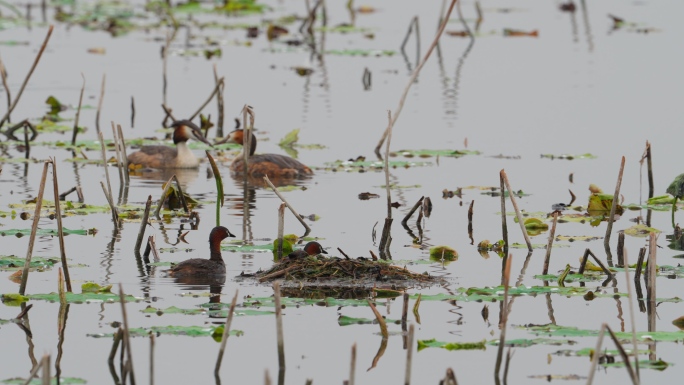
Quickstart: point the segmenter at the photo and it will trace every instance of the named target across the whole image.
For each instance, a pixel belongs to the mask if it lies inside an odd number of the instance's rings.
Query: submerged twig
[[[0,126],[1,128],[8,119],[11,113],[16,106],[29,80],[37,65],[40,60],[43,53],[49,41],[54,28],[54,26],[50,25],[46,36],[43,43],[40,48],[36,57],[14,100],[8,109],[3,117],[0,121]]]
[[[404,228],[408,228],[407,223],[408,221],[416,210],[421,206],[425,196],[421,196],[421,197],[406,215],[402,221],[402,225]]]

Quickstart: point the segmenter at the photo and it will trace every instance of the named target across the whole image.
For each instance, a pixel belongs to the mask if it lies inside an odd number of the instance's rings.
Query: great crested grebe
[[[296,250],[287,255],[287,258],[293,259],[297,259],[302,258],[309,256],[315,256],[321,254],[327,254],[327,253],[318,242],[313,241],[306,244],[303,249]]]
[[[204,138],[200,129],[195,124],[188,120],[181,120],[175,122],[170,126],[174,128],[173,137],[175,148],[161,145],[147,146],[143,146],[140,150],[128,155],[128,162],[132,167],[141,166],[147,168],[154,168],[158,169],[171,168],[197,168],[200,162],[188,147],[186,142],[190,139],[195,139],[211,146],[211,143]]]
[[[256,137],[252,132],[250,156],[248,163],[248,175],[252,177],[260,177],[267,176],[270,178],[284,178],[288,179],[301,177],[313,174],[312,170],[307,166],[296,160],[287,156],[278,154],[254,154],[256,149],[257,143]],[[230,133],[226,142],[244,145],[244,132],[241,128]],[[242,152],[233,161],[230,167],[231,171],[236,174],[242,174],[244,157]]]
[[[168,275],[173,277],[196,276],[207,276],[222,275],[226,273],[225,263],[222,258],[220,246],[222,240],[228,237],[235,237],[226,227],[218,226],[213,228],[209,236],[210,252],[210,259],[199,258],[195,258],[183,261],[168,270]]]

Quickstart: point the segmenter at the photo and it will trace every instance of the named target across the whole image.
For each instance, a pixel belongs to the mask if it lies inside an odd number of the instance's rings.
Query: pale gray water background
[[[498,185],[498,171],[505,167],[514,188],[533,194],[519,201],[527,211],[550,211],[553,203],[568,202],[570,188],[585,205],[590,182],[612,193],[623,154],[627,160],[621,194],[627,203],[638,203],[647,195],[645,168],[641,185],[639,162],[647,139],[653,144],[656,194],[663,193],[672,178],[683,171],[679,163],[684,89],[681,16],[684,5],[678,1],[588,2],[586,25],[578,3],[573,34],[572,15],[558,11],[556,1],[483,1],[483,33],[463,60],[469,39],[446,36],[441,40],[442,63],[434,53],[411,91],[392,138],[391,149],[462,149],[464,140],[483,155],[428,160],[433,166],[391,170],[392,181],[403,186],[421,186],[392,192],[402,206],[394,215],[400,219],[422,194],[433,198],[433,214],[425,224],[426,245],[453,245],[461,257],[443,269],[439,264],[410,266],[413,271],[446,274],[453,284],[448,289],[499,285],[501,261],[495,254],[484,260],[467,237],[467,207],[475,199],[474,241],[501,239],[499,200],[466,189],[463,198],[440,199],[443,188]],[[300,128],[300,144],[325,144],[326,150],[299,150],[299,160],[312,166],[363,155],[373,159],[372,151],[386,125],[386,109],[394,110],[410,73],[402,56],[368,58],[325,55],[309,78],[298,77],[290,67],[309,63],[308,50],[267,42],[263,33],[250,48],[233,43],[246,41],[245,31],[195,30],[191,32],[222,41],[222,58],[170,56],[168,102],[178,118],[193,113],[213,88],[212,64],[225,79],[226,128],[245,102],[255,107],[260,140],[258,152],[283,153],[276,144],[289,130]],[[84,104],[96,106],[102,73],[108,74],[101,124],[107,139],[111,119],[123,125],[126,137],[158,136],[162,117],[161,30],[116,37],[57,24],[49,45],[12,118],[39,117],[49,94],[75,106],[83,73],[87,81]],[[338,315],[372,318],[369,308],[300,307],[284,309],[288,384],[302,384],[311,377],[315,384],[338,384],[348,377],[350,345],[358,343],[357,384],[402,382],[406,355],[399,336],[391,336],[386,352],[375,369],[366,372],[380,344],[377,325],[337,326]],[[65,228],[98,228],[97,236],[66,236],[67,257],[88,267],[70,269],[76,293],[81,282],[123,283],[126,293],[151,299],[127,305],[131,328],[164,325],[201,325],[216,321],[200,315],[141,315],[145,306],[191,308],[208,301],[206,297],[179,297],[190,289],[175,284],[156,269],[153,277],[141,277],[132,252],[139,223],[126,223],[111,255],[107,251],[113,228],[109,213],[64,218]],[[301,214],[319,214],[312,233],[335,255],[337,246],[352,256],[368,256],[374,223],[380,230],[386,213],[382,173],[350,173],[319,170],[313,179],[303,182],[308,190],[285,193]],[[106,362],[112,340],[86,337],[88,333],[113,333],[110,322],[121,321],[120,304],[77,304],[70,306],[62,364],[63,376],[85,378],[91,385],[111,382]],[[419,14],[423,54],[433,37],[441,2],[366,2],[380,10],[370,15],[357,14],[357,25],[369,27],[376,35],[372,41],[357,34],[325,34],[325,49],[365,48],[398,50],[410,19]],[[235,317],[233,327],[246,333],[229,341],[222,373],[223,383],[262,384],[264,368],[277,377],[274,318],[267,316]],[[491,326],[481,320],[482,303],[422,302],[416,339],[469,342],[498,338],[498,303],[489,304]],[[218,346],[212,339],[163,335],[156,340],[156,383],[214,383],[212,373]],[[430,348],[414,354],[414,383],[436,384],[448,366],[454,369],[461,384],[491,383],[496,347],[484,351],[452,352]],[[615,330],[630,329],[627,299],[600,298],[588,303],[580,297],[551,296],[557,324],[595,330],[605,321]],[[589,359],[556,356],[547,364],[547,355],[563,348],[594,347],[595,338],[579,338],[572,347],[540,345],[516,349],[509,376],[510,383],[532,383],[527,376],[541,374],[588,374]],[[0,40],[30,41],[28,46],[0,46],[14,96],[45,35],[46,27],[34,24],[30,30],[23,25],[0,31]],[[34,146],[32,158],[57,157],[62,191],[81,181],[88,204],[106,204],[98,181],[104,180],[103,167],[62,162],[71,153]],[[43,163],[25,165],[5,163],[0,178],[0,210],[36,195]],[[24,333],[12,324],[0,326],[2,354],[1,379],[28,375],[31,367]],[[46,352],[56,355],[58,304],[33,301],[30,317],[36,356]],[[251,221],[253,238],[270,240],[276,233],[278,200],[271,191],[257,189]],[[162,253],[162,260],[176,261],[208,254],[206,238],[214,222],[214,204],[200,207],[201,228],[186,235],[192,253]],[[663,372],[641,370],[643,383],[674,381],[683,375],[682,344],[657,343],[657,356],[674,365]],[[516,298],[508,325],[548,323],[547,304],[541,296]],[[242,238],[242,210],[230,200],[242,201],[242,185],[231,180],[227,162],[221,166],[228,199],[220,222]],[[586,246],[605,259],[601,240],[554,249],[550,272],[558,272],[568,263],[575,267]],[[271,266],[270,253],[241,255],[223,252],[231,276]],[[394,220],[392,254],[400,260],[427,259],[427,251],[409,247],[411,239]],[[269,2],[276,10],[265,15],[228,19],[237,24],[304,12],[303,1]],[[213,201],[217,196],[203,164],[186,187],[189,193]],[[237,288],[243,296],[271,296],[271,287],[227,280],[221,301],[228,302]],[[133,349],[138,383],[147,382],[149,340],[135,337]],[[57,290],[55,269],[29,275],[28,293],[45,293]],[[161,184],[132,178],[128,202],[143,203],[149,193],[158,198]],[[677,330],[670,322],[684,313],[682,304],[664,303],[658,307],[658,330]],[[557,234],[603,236],[606,227],[569,223],[558,225]],[[612,29],[608,12],[659,31],[647,34]],[[25,256],[28,238],[3,237],[1,253]],[[522,284],[542,285],[532,276],[541,272],[544,250],[535,250]],[[33,255],[54,257],[60,252],[56,238],[39,237]],[[681,296],[681,280],[658,279],[658,298]],[[162,226],[174,243],[181,223],[176,219],[148,230],[163,248]],[[596,383],[623,383],[629,381],[623,368],[599,371]],[[327,4],[330,25],[350,21],[343,3]],[[659,241],[658,264],[677,265],[676,252],[667,248],[663,233]],[[95,139],[94,108],[82,112],[81,123],[89,128],[79,139]],[[599,158],[568,161],[540,159],[539,154],[594,154]],[[512,281],[517,282],[526,251],[513,249]],[[540,31],[538,38],[500,36],[503,28]],[[0,229],[30,228],[30,220],[0,218]],[[655,212],[652,227],[670,232],[670,214]],[[626,245],[632,264],[645,239],[627,237]],[[401,300],[379,309],[390,319],[401,318]],[[647,213],[627,212],[613,227],[617,231],[634,225],[627,220]],[[0,293],[17,292],[5,271],[0,276]],[[361,77],[365,66],[372,72],[372,90],[363,92]],[[518,226],[509,219],[510,242],[523,242]],[[14,318],[19,309],[0,305],[0,319]],[[301,227],[288,213],[285,232],[301,233]],[[130,96],[136,97],[136,128],[130,129]],[[382,199],[359,201],[356,194],[367,191],[380,194]],[[509,329],[508,338],[534,338],[524,330]],[[467,20],[475,19],[473,2],[461,4]],[[69,140],[70,134],[41,135],[38,140]],[[646,330],[646,315],[637,312],[637,330]],[[106,47],[106,56],[85,53],[90,47]],[[186,33],[183,29],[172,47],[181,51]],[[408,60],[415,61],[413,37],[407,46]],[[462,30],[455,13],[447,30]],[[617,276],[619,292],[626,292],[623,274]],[[41,226],[54,229],[55,221],[42,218]],[[490,158],[499,154],[521,157],[516,160]],[[118,176],[112,167],[113,189],[118,192]],[[446,288],[432,288],[423,294],[446,293]],[[216,103],[206,107],[215,122]],[[8,151],[14,158],[23,156],[11,146]],[[532,241],[546,243],[545,233]]]

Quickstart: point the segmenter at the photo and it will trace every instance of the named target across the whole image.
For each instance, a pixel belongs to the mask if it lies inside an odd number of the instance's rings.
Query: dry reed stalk
[[[221,77],[216,84],[212,92],[205,102],[201,105],[195,113],[188,118],[188,120],[192,120],[200,114],[200,113],[213,98],[218,92],[221,87],[224,83],[224,79],[225,78]]]
[[[500,188],[501,196],[500,202],[501,206],[502,226],[502,235],[504,243],[504,255],[508,255],[508,237],[506,216],[505,193],[504,170],[500,170]]]
[[[510,183],[504,170],[502,170],[501,174],[505,183],[506,189],[508,191],[509,197],[514,208],[518,221],[529,251],[533,251],[532,244],[528,234],[525,227],[523,218],[519,209],[515,198],[515,194],[510,185]],[[503,190],[501,194],[504,194]]]
[[[249,158],[251,154],[251,150],[252,132],[254,124],[255,119],[255,115],[253,109],[248,105],[244,105],[242,110],[243,118],[243,149],[242,153],[243,159],[243,170],[244,182],[246,185],[249,175],[248,170],[248,166]],[[247,119],[249,115],[250,119],[250,123],[249,125]]]
[[[656,260],[656,252],[657,248],[656,241],[656,236],[654,232],[651,232],[649,236],[649,252],[647,264],[647,272],[646,272],[648,280],[647,283],[647,297],[650,302],[655,301],[656,295],[656,271],[657,267]]]
[[[64,277],[66,281],[67,291],[72,293],[72,289],[66,256],[62,220],[59,196],[57,170],[55,157],[51,161],[53,173],[53,185],[55,204],[55,215],[57,223],[57,229],[59,242],[61,262],[64,270]]]
[[[81,75],[83,80],[82,87],[80,92],[78,108],[77,109],[74,122],[74,126],[72,135],[72,139],[71,143],[74,147],[76,143],[76,139],[78,132],[78,125],[80,117],[81,110],[84,91],[86,81],[84,76],[82,72]]]
[[[117,169],[120,179],[120,185],[124,185],[124,170],[122,167],[122,162],[121,157],[122,157],[120,144],[117,131],[116,130],[115,123],[111,120],[111,126],[113,137],[114,146],[116,159],[116,163]],[[106,161],[105,164],[106,166]]]
[[[409,295],[406,291],[403,294],[403,301],[402,316],[401,321],[402,331],[406,331],[407,325],[407,318],[409,303]],[[404,349],[406,349],[406,346],[404,346]]]
[[[40,211],[42,207],[44,193],[47,176],[48,165],[50,161],[45,161],[38,194],[36,197],[36,204],[28,247],[21,279],[19,294],[24,295],[26,288],[33,249],[39,220],[40,220]]]
[[[221,86],[218,92],[217,97],[218,118],[217,119],[217,130],[216,137],[221,139],[224,135],[223,129],[224,127],[224,100],[223,95],[225,87],[225,81]],[[214,64],[213,69],[214,78],[217,85],[219,82],[219,77],[218,77],[216,64]]]
[[[133,367],[132,348],[131,348],[129,328],[125,303],[126,303],[122,284],[119,282],[119,293],[122,311],[122,316],[124,327],[124,339],[127,356],[127,364],[130,374],[131,385],[136,385]]]
[[[386,323],[384,319],[379,312],[376,307],[370,299],[367,299],[369,306],[373,312],[380,327],[381,333],[383,339],[387,339],[389,335],[388,336],[388,331]]]
[[[50,385],[50,355],[46,354],[45,354],[42,359],[41,368],[42,366],[42,385]]]
[[[356,364],[357,346],[355,342],[352,346],[351,351],[350,375],[348,382],[348,385],[355,385],[355,376]]]
[[[154,385],[154,354],[155,340],[155,336],[154,332],[150,332],[149,336],[150,340],[150,356],[149,358],[150,362],[149,367],[150,385]]]
[[[408,228],[407,223],[410,218],[417,209],[421,206],[425,196],[421,196],[421,197],[412,208],[406,215],[401,222],[403,227]]]
[[[230,334],[230,329],[237,301],[238,295],[237,289],[232,300],[227,316],[222,336],[221,345],[219,351],[217,360],[214,371],[215,376],[218,376],[222,362],[228,338]]]
[[[110,194],[108,193],[107,189],[102,181],[100,181],[101,186],[106,198],[112,212],[112,217],[115,227],[119,227],[119,221],[117,209]]]
[[[498,383],[500,370],[502,361],[506,335],[506,328],[508,316],[508,297],[510,274],[512,259],[512,255],[510,254],[506,260],[502,279],[504,290],[504,294],[501,312],[501,322],[500,326],[501,330],[500,338],[498,347],[497,358],[495,368],[495,377],[496,383]]]
[[[160,216],[160,212],[165,202],[168,197],[168,193],[171,187],[173,182],[175,181],[176,187],[178,189],[179,199],[183,208],[186,213],[189,213],[189,208],[186,201],[183,193],[182,188],[176,175],[174,174],[166,183],[165,187],[157,205],[156,209],[154,214],[157,219],[161,219]]]
[[[452,368],[447,368],[444,380],[439,384],[448,385],[458,385],[455,375]]]
[[[277,257],[279,261],[283,256],[283,247],[284,225],[284,214],[285,204],[282,202],[278,209],[278,238]]]
[[[417,323],[419,324],[421,323],[420,321],[419,306],[421,302],[421,300],[422,294],[419,293],[413,308],[413,313]]]
[[[151,195],[149,195],[145,205],[145,207],[138,236],[136,242],[134,249],[134,251],[137,255],[140,251],[140,250],[145,232],[149,217],[150,208],[151,208],[152,199]]]
[[[379,245],[379,251],[381,259],[388,259],[387,257],[389,246],[391,242],[391,226],[393,221],[392,217],[391,194],[389,183],[389,150],[392,133],[392,116],[391,111],[388,110],[388,126],[387,128],[388,132],[385,151],[384,168],[386,193],[387,201],[387,216],[384,223],[381,239]]]
[[[268,370],[269,369],[266,369],[264,375],[264,384],[267,385],[271,385],[271,381],[270,376]]]
[[[625,364],[626,369],[634,385],[638,385],[639,382],[633,369],[630,361],[627,354],[624,349],[622,345],[615,335],[611,328],[606,324],[605,328],[608,332],[611,338],[615,344],[622,359]]]
[[[106,74],[103,74],[101,85],[100,96],[99,94],[98,104],[96,112],[96,123],[95,121],[97,135],[101,135],[100,124],[100,119],[101,109],[103,101],[105,91],[106,81]]]
[[[135,116],[136,111],[135,110],[135,105],[134,96],[131,96],[131,128],[134,128]]]
[[[408,335],[407,359],[405,374],[405,378],[404,385],[410,385],[412,358],[414,334],[415,327],[412,323],[409,328]]]
[[[38,371],[42,368],[43,360],[41,360],[33,367],[29,375],[23,385],[28,385],[32,382],[33,378],[37,376]]]
[[[289,209],[304,227],[306,231],[304,236],[308,235],[311,231],[311,228],[306,224],[302,218],[280,193],[267,176],[262,177],[266,183],[270,186],[273,191]]]
[[[275,311],[276,321],[277,343],[278,356],[280,372],[284,370],[286,366],[285,363],[284,340],[282,320],[281,294],[280,289],[280,283],[277,281],[273,283],[274,295]]]
[[[649,141],[647,141],[646,144],[646,153],[647,167],[649,187],[649,198],[652,198],[654,194],[654,183],[652,165],[652,156],[651,145]]]
[[[638,348],[636,334],[636,325],[634,309],[633,300],[632,290],[632,286],[631,282],[629,278],[629,268],[628,257],[627,253],[624,253],[624,267],[626,281],[629,304],[630,320],[632,336],[633,351],[632,353],[635,359],[634,365],[636,370],[636,378],[639,379],[640,378],[638,357]]]
[[[404,39],[401,45],[401,51],[405,56],[405,47],[412,32],[415,30],[416,38],[416,63],[419,63],[420,57],[420,39],[419,24],[419,20],[418,16],[414,16],[411,20]]]
[[[617,206],[617,202],[619,198],[620,189],[622,181],[623,174],[625,162],[625,158],[623,155],[621,162],[619,173],[613,198],[610,214],[608,220],[606,232],[604,239],[604,247],[610,264],[612,259],[612,255],[610,249],[610,237],[612,230],[614,218]]]
[[[119,329],[114,334],[113,339],[113,343],[108,359],[108,363],[113,366],[114,359],[119,346],[123,338],[123,331],[121,327],[119,327]]]
[[[109,202],[112,207],[113,213],[113,217],[116,213],[115,220],[118,227],[118,214],[115,207],[113,203],[113,198],[111,186],[110,178],[108,170],[108,164],[106,156],[105,148],[105,144],[102,133],[99,131],[98,135],[101,146],[101,154],[106,177],[107,185],[107,189],[105,192],[108,197]]]
[[[510,346],[507,351],[506,358],[504,366],[503,383],[505,385],[507,385],[507,378],[509,370],[510,363],[512,356],[513,355]]]
[[[7,81],[7,72],[3,62],[1,58],[0,59],[0,77],[2,78],[3,88],[5,89],[7,96],[7,104],[8,112],[11,105],[12,103],[11,94]],[[7,119],[8,123],[11,122],[10,114],[8,114]]]
[[[598,335],[597,342],[595,347],[593,356],[591,362],[590,370],[587,381],[587,385],[591,385],[593,382],[594,375],[600,354],[601,349],[603,340],[605,333],[605,329],[607,325],[604,323],[601,327]]]
[[[644,247],[640,249],[640,250],[635,270],[635,275],[634,280],[636,285],[640,284],[639,283],[643,268],[643,262],[645,257],[646,249],[645,247]]]
[[[623,267],[624,265],[624,244],[625,236],[624,232],[619,232],[618,237],[617,254],[618,262],[617,266],[619,267]]]
[[[16,106],[25,88],[41,57],[48,43],[54,28],[54,26],[50,25],[46,36],[43,43],[40,48],[37,55],[18,92],[14,100],[8,109],[3,117],[0,121],[0,126],[1,128],[9,118],[11,113]]]
[[[422,68],[425,64],[438,42],[445,28],[455,4],[457,0],[452,0],[440,27],[436,34],[435,38],[421,61],[412,73],[400,99],[398,106],[394,111],[394,116],[390,126],[393,127],[401,112],[411,86],[417,78]],[[389,133],[389,127],[387,127],[375,149],[375,153],[378,154],[382,145]]]
[[[130,182],[130,176],[128,170],[129,165],[128,164],[126,148],[125,140],[122,129],[121,125],[117,124],[117,130],[120,146],[121,144],[122,164],[123,162],[124,178],[127,186]]]
[[[611,279],[613,277],[613,273],[595,256],[591,250],[587,248],[582,258],[578,272],[579,274],[583,274],[585,270],[587,261],[588,261],[588,257],[591,256],[597,263],[601,268],[606,275],[608,275],[608,279]]]
[[[66,299],[65,289],[63,274],[61,266],[58,270],[58,293],[60,304],[61,306],[66,305],[67,302]]]
[[[23,309],[15,318],[17,320],[21,320],[28,312],[33,306],[33,304],[28,304],[30,305],[26,305]]]
[[[557,224],[558,212],[554,212],[553,217],[553,221],[552,226],[547,245],[547,248],[544,262],[542,274],[544,275],[548,274],[548,270],[550,261],[551,252],[555,235],[556,226]]]

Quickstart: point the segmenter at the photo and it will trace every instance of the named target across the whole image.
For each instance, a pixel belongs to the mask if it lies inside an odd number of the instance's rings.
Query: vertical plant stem
[[[119,227],[119,222],[117,209],[113,202],[113,200],[111,196],[112,195],[108,193],[107,189],[102,181],[100,183],[103,191],[110,207],[110,209],[112,212],[112,217],[115,227]]]
[[[230,330],[233,317],[237,301],[238,295],[237,289],[232,300],[227,316],[222,336],[221,345],[219,351],[217,360],[214,372],[215,376],[218,376],[222,362],[228,338],[230,334]]]
[[[510,185],[510,183],[504,170],[502,170],[501,174],[503,177],[510,199],[515,211],[519,224],[527,245],[529,251],[533,251],[531,241],[525,227],[523,218],[517,205],[516,199],[515,198],[515,194]]]
[[[649,198],[652,198],[654,194],[654,183],[652,165],[652,156],[651,145],[649,141],[647,141],[646,144],[646,151],[647,167],[649,187]]]
[[[624,245],[625,237],[624,232],[619,232],[618,237],[617,253],[618,263],[618,267],[623,267],[624,265]]]
[[[411,86],[416,80],[422,68],[425,64],[438,42],[446,26],[457,0],[452,0],[441,25],[432,43],[421,61],[412,73],[400,99],[398,107],[394,111],[394,115],[391,124],[385,131],[375,149],[375,153],[378,154],[383,143],[389,134],[389,129],[394,126],[401,112]]]
[[[386,323],[384,319],[377,309],[376,307],[370,299],[367,299],[367,303],[368,303],[375,316],[380,328],[382,337],[386,340],[389,336],[388,331]]]
[[[391,111],[388,110],[388,125],[387,129],[388,133],[385,151],[384,167],[387,204],[387,216],[384,223],[382,235],[379,246],[379,252],[382,259],[388,259],[387,257],[391,235],[391,225],[393,221],[391,210],[391,192],[389,184],[389,150],[392,133],[392,116]]]
[[[0,121],[0,126],[1,128],[9,118],[11,113],[16,106],[29,80],[37,65],[40,60],[43,53],[48,43],[54,28],[54,26],[50,24],[47,34],[41,47],[31,67],[14,100],[8,109],[3,117]]]
[[[119,346],[123,338],[123,332],[122,328],[119,328],[114,334],[113,342],[109,357],[108,358],[108,363],[113,366],[114,359]]]
[[[588,375],[587,385],[591,385],[593,382],[594,375],[596,371],[596,368],[600,354],[601,349],[606,327],[607,326],[604,322],[601,326],[598,336],[596,345],[594,350],[594,354],[591,361],[590,371]]]
[[[78,126],[80,115],[81,110],[84,91],[85,85],[85,78],[82,72],[81,74],[83,81],[81,91],[80,90],[79,102],[77,110],[75,117],[74,126],[72,136],[72,140],[71,142],[72,146],[75,146],[78,132]]]
[[[124,185],[124,171],[122,167],[122,157],[120,144],[117,131],[115,125],[115,123],[111,120],[111,126],[115,151],[116,159],[116,163],[117,169],[120,179],[120,185]],[[106,167],[106,160],[105,165]]]
[[[348,383],[348,385],[355,385],[355,376],[356,360],[357,350],[356,352],[357,346],[355,342],[352,346],[351,351],[351,352],[350,375]]]
[[[634,364],[636,372],[636,378],[640,379],[639,367],[638,352],[638,348],[636,334],[636,325],[634,308],[632,290],[632,285],[630,280],[629,271],[628,255],[624,252],[624,267],[629,303],[630,320],[632,337],[632,343],[633,347],[632,354],[634,357]]]
[[[275,302],[276,329],[277,335],[277,345],[279,365],[280,370],[282,371],[286,368],[285,362],[284,341],[282,319],[281,295],[280,290],[280,285],[279,281],[275,281],[273,284]]]
[[[311,231],[311,228],[307,225],[299,214],[295,210],[285,199],[276,188],[267,176],[262,177],[266,183],[270,186],[274,193],[275,193],[294,215],[304,227],[306,231],[304,236],[308,235]]]
[[[52,164],[53,176],[53,184],[55,204],[55,215],[57,223],[57,228],[60,250],[60,254],[63,270],[64,268],[64,277],[66,281],[67,291],[72,292],[69,272],[66,258],[64,238],[60,203],[58,185],[57,169],[54,157],[50,162]]]
[[[150,379],[150,385],[154,385],[154,356],[155,340],[155,336],[154,332],[150,332],[149,336],[150,340],[150,360],[149,367],[150,373],[149,371]]]
[[[5,89],[7,97],[7,105],[8,111],[11,106],[12,102],[11,94],[7,81],[7,72],[3,62],[1,58],[0,59],[0,77],[2,78],[3,88]],[[11,122],[10,113],[9,115],[8,113],[7,118],[8,123]]]
[[[41,369],[43,362],[41,359],[34,367],[33,367],[29,375],[23,385],[29,385],[33,379],[33,378],[37,376],[38,371]]]
[[[149,195],[145,205],[145,207],[138,235],[134,249],[134,251],[137,255],[140,251],[146,228],[148,222],[152,199],[151,195]]]
[[[412,323],[409,328],[408,334],[407,359],[404,385],[410,385],[412,360],[414,333],[415,328]]]
[[[283,244],[284,238],[283,240],[284,226],[284,216],[285,204],[281,203],[278,210],[278,239],[277,256],[278,260],[281,260],[283,256]]]
[[[162,195],[161,195],[154,213],[155,216],[158,220],[161,219],[160,214],[160,212],[169,195],[175,174],[170,178],[169,178],[165,185]]]
[[[108,170],[108,164],[106,156],[105,148],[105,144],[102,133],[100,131],[98,134],[101,146],[101,155],[103,160],[103,164],[107,183],[107,191],[110,203],[113,207],[113,198],[109,173]],[[116,212],[115,208],[113,212]],[[118,218],[118,212],[116,216]],[[118,227],[118,222],[117,225]]]
[[[499,380],[499,376],[503,355],[503,351],[506,338],[506,329],[508,314],[508,297],[510,274],[512,259],[512,255],[508,255],[504,269],[502,283],[503,281],[504,294],[501,311],[501,323],[500,328],[501,330],[496,363],[495,368],[495,378],[497,384]]]
[[[503,168],[500,172],[500,181],[501,205],[502,227],[502,235],[504,243],[504,255],[507,256],[508,254],[508,237],[506,216],[505,193],[504,171]]]
[[[45,161],[38,194],[36,197],[36,204],[28,247],[21,279],[19,294],[24,295],[26,289],[33,248],[34,246],[36,233],[40,217],[40,212],[42,207],[43,197],[46,182],[48,166],[50,161]]]
[[[251,152],[252,132],[254,121],[254,114],[251,106],[245,105],[242,110],[243,116],[243,149],[242,153],[243,157],[243,174],[246,182],[249,175],[248,168],[249,157],[251,156]],[[251,118],[250,120],[251,124],[248,124],[247,118],[249,114]]]
[[[43,357],[41,366],[42,368],[42,385],[50,385],[50,376],[51,378],[50,369],[50,355],[46,354]]]
[[[218,91],[217,98],[218,117],[217,120],[217,130],[216,137],[221,139],[224,135],[224,96],[225,82],[221,84],[221,85]],[[218,77],[216,64],[214,64],[213,68],[214,78],[217,85],[219,82],[219,77]]]
[[[554,212],[553,216],[553,220],[552,227],[548,240],[546,253],[544,262],[542,274],[544,275],[548,274],[548,270],[550,261],[551,252],[555,235],[556,226],[557,224],[558,212]]]
[[[126,148],[125,140],[122,129],[121,125],[117,124],[117,130],[119,141],[121,148],[122,159],[124,174],[126,185],[130,184],[130,176],[128,170],[129,165],[128,164]]]
[[[616,212],[617,206],[617,202],[619,198],[620,189],[621,185],[625,162],[625,158],[623,155],[621,162],[621,164],[617,181],[610,213],[607,224],[606,234],[604,238],[604,246],[606,253],[608,257],[608,263],[611,264],[612,262],[612,255],[610,249],[610,237],[612,230],[614,218]]]
[[[136,385],[133,365],[132,350],[130,340],[130,335],[128,322],[127,317],[125,296],[122,285],[123,284],[119,283],[119,293],[122,311],[122,315],[124,327],[124,338],[127,357],[127,365],[130,372],[130,376],[131,384]]]
[[[98,136],[101,135],[100,122],[100,118],[102,105],[105,92],[106,78],[106,74],[103,74],[101,83],[101,87],[96,114],[96,122],[95,120],[96,130]]]

